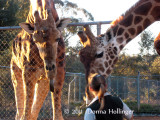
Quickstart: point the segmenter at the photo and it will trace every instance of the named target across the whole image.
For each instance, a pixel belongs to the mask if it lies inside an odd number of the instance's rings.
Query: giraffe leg
[[[47,80],[41,80],[36,84],[36,88],[34,98],[32,109],[32,119],[35,120],[37,119],[38,115],[40,110],[47,95],[49,90],[49,81]]]
[[[25,70],[25,68],[22,72],[22,77],[24,81],[26,87],[25,88],[25,103],[24,101],[25,110],[23,116],[23,120],[33,120],[31,115],[31,111],[33,103],[34,94],[36,82],[37,81],[36,78],[36,73],[34,71],[30,70]]]
[[[57,77],[54,85],[54,92],[51,92],[52,101],[53,113],[53,120],[64,120],[62,115],[61,102],[62,89],[64,81],[64,75],[65,75],[61,69],[59,69],[57,73],[60,73],[56,75],[58,76]],[[61,71],[61,75],[60,72],[59,71]]]
[[[23,85],[24,86],[22,78],[22,73],[21,69],[19,69],[15,64],[13,69],[13,66],[11,66],[11,76],[14,89],[15,94],[16,106],[17,111],[16,114],[15,120],[20,120],[23,114],[24,110],[24,89]]]
[[[51,91],[52,100],[53,114],[53,120],[64,120],[62,115],[61,102],[61,89],[58,88],[57,90],[55,87],[53,94]]]

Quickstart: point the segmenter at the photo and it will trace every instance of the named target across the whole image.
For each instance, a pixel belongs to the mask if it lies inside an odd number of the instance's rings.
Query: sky
[[[93,15],[94,19],[94,21],[110,21],[114,20],[120,16],[120,15],[124,13],[139,0],[97,0],[69,0],[69,1],[77,4],[80,8],[84,8],[85,9]],[[138,36],[134,39],[128,44],[126,46],[124,49],[125,49],[125,53],[131,55],[135,55],[141,53],[139,52],[139,48],[138,41],[140,40],[140,36]],[[152,35],[156,37],[160,31],[159,27],[160,29],[160,22],[157,22],[153,24],[146,30],[149,30],[154,34]],[[107,29],[106,27],[106,30],[102,31],[103,34]]]

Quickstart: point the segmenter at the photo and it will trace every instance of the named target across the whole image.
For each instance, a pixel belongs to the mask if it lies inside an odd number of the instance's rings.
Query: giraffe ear
[[[90,46],[90,42],[87,37],[87,36],[83,31],[79,31],[77,35],[79,36],[81,44],[85,47],[88,46]]]
[[[64,28],[68,25],[71,20],[70,18],[66,18],[62,19],[56,22],[57,28],[58,30],[63,31]]]
[[[28,33],[31,34],[34,32],[34,25],[29,23],[19,23],[19,24],[21,27],[22,28]]]

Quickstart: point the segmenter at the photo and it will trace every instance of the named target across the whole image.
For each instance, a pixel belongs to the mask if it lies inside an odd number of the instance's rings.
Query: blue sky
[[[84,8],[93,15],[94,19],[94,21],[106,21],[115,20],[117,18],[126,11],[138,1],[139,0],[97,0],[69,0],[69,1],[77,4],[80,8]],[[130,55],[138,54],[139,52],[139,47],[138,42],[140,38],[139,36],[138,36],[127,45],[126,45],[125,49],[128,49],[124,52]],[[146,30],[149,30],[154,33],[152,34],[156,37],[160,31],[159,27],[160,29],[160,22],[157,22],[153,24]],[[102,31],[103,34],[106,31]],[[107,31],[107,28],[106,29]]]

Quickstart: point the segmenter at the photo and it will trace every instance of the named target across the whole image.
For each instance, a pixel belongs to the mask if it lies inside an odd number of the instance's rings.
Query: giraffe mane
[[[135,10],[139,4],[143,3],[144,2],[149,1],[147,0],[140,0],[136,3],[132,6],[132,7],[119,17],[115,20],[111,22],[111,28],[115,27],[117,24],[118,24],[129,15],[130,15],[131,11]]]

